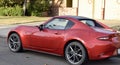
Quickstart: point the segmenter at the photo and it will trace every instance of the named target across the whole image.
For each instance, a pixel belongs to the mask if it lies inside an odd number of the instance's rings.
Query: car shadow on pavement
[[[60,62],[65,63],[65,65],[69,65],[64,58],[64,57],[59,56],[50,54],[39,52],[29,50],[25,50],[21,53],[25,53],[28,54],[32,56],[36,56],[41,58],[41,57],[47,60],[54,60]],[[28,58],[30,57],[25,57]]]
[[[97,60],[93,61],[89,61],[84,65],[119,65],[120,61],[120,55],[112,57],[111,58],[102,60],[98,60],[96,61]],[[44,53],[38,52],[27,50],[25,50],[24,53],[28,53],[28,54],[32,55],[36,56],[35,55],[46,58],[46,59],[50,58],[48,59],[55,60],[61,62],[62,62],[69,65],[64,58],[64,57],[53,55]],[[28,56],[28,58],[29,58],[29,57]]]
[[[117,56],[116,56],[106,59],[100,60],[90,61],[85,65],[119,65],[120,63],[120,55],[119,55]]]

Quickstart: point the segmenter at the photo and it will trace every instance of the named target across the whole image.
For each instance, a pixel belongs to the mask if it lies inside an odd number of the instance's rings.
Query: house
[[[53,7],[54,14],[57,15],[75,15],[84,16],[97,19],[113,19],[120,20],[120,0],[53,0],[54,6],[58,6],[57,7]]]

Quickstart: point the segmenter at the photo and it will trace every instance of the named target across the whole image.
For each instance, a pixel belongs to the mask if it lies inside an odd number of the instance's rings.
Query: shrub
[[[4,7],[0,7],[0,16],[4,16],[4,12],[5,8]]]
[[[20,16],[24,13],[23,12],[22,8],[24,0],[0,0],[0,15],[3,16]],[[30,1],[27,5],[27,10],[25,14],[31,16],[42,16],[43,14],[43,12],[47,12],[49,9],[49,5],[50,7],[49,2],[51,0],[28,0]]]
[[[13,7],[5,7],[7,8],[3,7],[0,7],[0,15],[3,16],[22,16],[22,14],[23,12],[21,7],[20,6],[17,6]]]
[[[11,12],[10,12],[12,16],[22,16],[23,12],[23,9],[19,6],[14,6],[16,7],[12,8]]]

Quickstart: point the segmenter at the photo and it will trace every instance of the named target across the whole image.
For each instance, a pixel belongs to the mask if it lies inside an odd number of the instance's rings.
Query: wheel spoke
[[[73,48],[70,46],[71,51],[74,52]]]
[[[70,59],[75,55],[70,55],[72,56],[68,57],[68,59]]]
[[[69,54],[69,55],[74,53],[71,51],[70,51],[66,53]]]
[[[14,44],[12,43],[10,43],[11,48],[14,48]]]
[[[14,49],[16,49],[16,44],[14,44]]]
[[[77,57],[73,56],[73,61],[74,63],[76,59],[75,58]]]
[[[18,47],[18,44],[15,44],[15,49],[19,48]]]
[[[74,45],[74,51],[77,51],[77,45]]]
[[[14,42],[15,44],[19,44],[21,42]]]
[[[82,55],[81,54],[77,54],[77,56],[82,57]]]
[[[11,38],[10,37],[10,41],[14,42],[15,41]]]
[[[76,56],[77,63],[79,60],[79,59],[77,55]]]
[[[79,48],[76,52],[78,53],[78,52],[82,50],[80,49]]]

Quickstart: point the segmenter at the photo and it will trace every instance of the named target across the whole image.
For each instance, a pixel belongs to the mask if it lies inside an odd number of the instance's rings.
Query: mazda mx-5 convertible
[[[46,22],[42,24],[39,26],[19,26],[13,29],[9,32],[7,41],[8,43],[9,49],[14,52],[19,52],[25,49],[36,51],[46,52],[48,53],[57,55],[65,57],[66,60],[72,65],[80,65],[85,63],[86,61],[91,60],[96,60],[105,59],[115,55],[117,55],[117,51],[120,46],[119,36],[116,36],[120,34],[118,33],[107,26],[93,19],[85,17],[79,16],[55,16]]]

